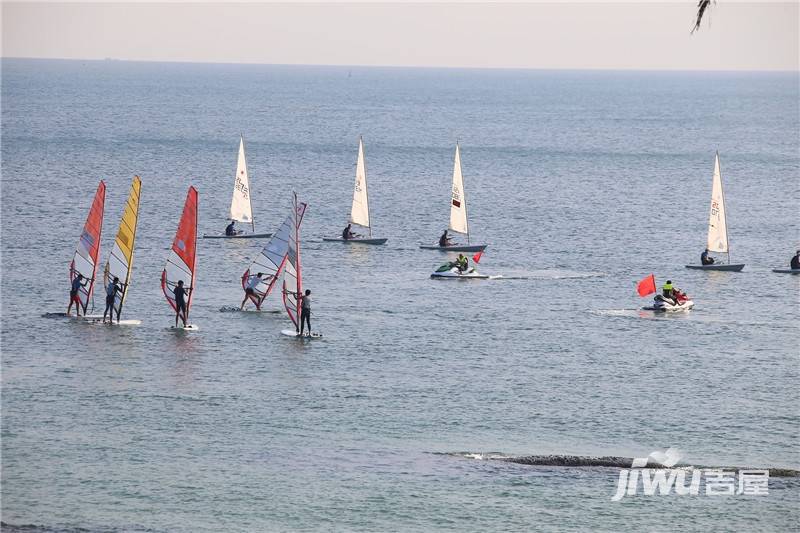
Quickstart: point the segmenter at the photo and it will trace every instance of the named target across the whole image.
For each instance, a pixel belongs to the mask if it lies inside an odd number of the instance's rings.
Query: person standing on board
[[[709,251],[707,247],[701,255],[701,264],[705,266],[706,265],[711,265],[715,264],[715,261],[713,257],[709,257]]]
[[[307,289],[304,295],[299,296],[301,305],[300,324],[297,334],[299,336],[303,335],[304,324],[308,324],[308,336],[311,336],[311,327],[310,323],[311,307],[311,291]]]
[[[238,234],[238,232],[235,228],[235,220],[232,220],[230,224],[226,227],[225,231],[225,235],[228,236],[234,236]]]
[[[349,240],[355,237],[354,233],[351,230],[351,225],[349,222],[348,224],[342,233],[342,239],[345,240]]]
[[[258,297],[255,292],[256,287],[261,283],[262,279],[263,273],[260,272],[255,275],[249,275],[247,283],[245,289],[245,296],[241,304],[240,310],[244,310],[245,304],[249,298],[255,305],[257,310],[260,310],[260,304],[258,300]]]
[[[790,263],[790,267],[791,269],[796,270],[800,269],[800,250],[798,250],[795,255],[791,258]]]
[[[123,292],[118,277],[114,277],[112,281],[108,283],[106,290],[106,305],[103,316],[102,322],[105,323],[107,314],[110,314],[109,320],[109,324],[113,323],[114,307],[115,299],[117,292]],[[119,310],[117,310],[117,321],[119,324]]]
[[[78,273],[75,279],[72,281],[70,293],[70,299],[66,315],[70,317],[70,313],[73,303],[76,307],[76,315],[81,317],[80,313],[81,303],[79,292],[81,287],[85,287],[88,283],[89,280],[84,281],[82,274]]]
[[[183,322],[184,327],[186,327],[187,313],[186,297],[187,297],[192,288],[185,289],[183,280],[179,280],[176,286],[173,290],[173,294],[175,299],[176,316],[175,321],[175,327],[178,328],[178,318],[180,317]],[[182,310],[184,314],[180,314]]]
[[[439,240],[439,246],[442,247],[446,247],[451,245],[452,244],[450,239],[448,235],[448,231],[449,230],[445,229]]]

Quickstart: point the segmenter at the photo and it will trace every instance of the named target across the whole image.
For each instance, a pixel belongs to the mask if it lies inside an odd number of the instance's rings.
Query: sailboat
[[[251,192],[246,162],[243,134],[240,139],[237,167],[229,216],[229,220],[244,223],[248,223],[251,225],[252,233],[239,233],[235,235],[217,234],[204,234],[202,238],[219,239],[248,238],[263,238],[270,237],[271,233],[256,233],[252,211]]]
[[[295,210],[286,219],[242,276],[242,287],[246,292],[249,286],[254,291],[250,299],[255,304],[258,311],[263,302],[271,292],[285,266],[289,249],[290,236],[294,233],[295,219]],[[301,223],[305,210],[306,204],[299,204],[297,215],[297,224]],[[258,280],[252,287],[250,283]],[[262,274],[259,279],[258,273]]]
[[[137,227],[141,184],[140,176],[134,176],[112,250],[104,269],[103,286],[106,287],[114,278],[118,278],[121,284],[122,290],[116,293],[115,299],[109,323],[115,323],[112,319],[115,315],[119,317],[126,298],[131,280],[134,247]],[[118,320],[116,324],[125,325],[139,325],[142,320]],[[104,320],[102,314],[85,317],[96,322]]]
[[[467,211],[467,204],[461,168],[460,147],[457,142],[455,155],[453,177],[451,200],[450,205],[450,221],[448,230],[466,235],[467,240],[467,244],[450,244],[445,246],[435,245],[420,245],[420,249],[434,249],[446,251],[471,252],[477,252],[482,251],[488,246],[485,244],[480,244],[476,245],[470,244]]]
[[[708,265],[684,265],[690,269],[739,272],[744,268],[745,264],[731,264],[730,259],[730,250],[727,229],[726,212],[718,152],[715,157],[714,173],[712,180],[712,190],[708,229],[707,246],[709,252],[722,253],[727,255],[727,263],[716,263]]]
[[[356,237],[345,239],[344,237],[328,238],[323,237],[323,241],[334,242],[339,242],[381,245],[387,242],[387,238],[372,238],[372,228],[370,222],[369,201],[366,170],[362,137],[359,137],[359,146],[353,198],[349,223],[363,227],[367,229],[369,233],[369,237],[354,236]]]
[[[190,186],[188,191],[179,225],[161,277],[162,290],[171,308],[177,313],[177,306],[174,291],[181,281],[186,292],[185,301],[185,316],[182,317],[186,325],[176,329],[197,330],[197,326],[189,324],[188,317],[196,287],[196,256],[198,193],[194,187]]]
[[[287,313],[295,328],[281,330],[282,335],[294,337],[299,337],[299,321],[301,317],[301,300],[298,296],[303,295],[300,243],[300,223],[307,207],[306,203],[298,203],[296,192],[293,196],[293,208],[289,236],[287,257],[285,263],[283,287],[283,300]],[[321,337],[320,333],[309,333],[307,338]]]
[[[85,285],[79,287],[77,296],[79,301],[80,310],[84,316],[92,296],[98,260],[104,212],[104,205],[106,188],[105,183],[101,180],[98,186],[80,238],[71,262],[69,270],[71,283],[80,273],[85,281]]]

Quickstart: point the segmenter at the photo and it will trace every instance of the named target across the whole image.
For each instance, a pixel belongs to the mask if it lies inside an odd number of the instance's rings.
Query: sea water
[[[525,465],[490,459],[497,456],[644,457],[653,451],[679,447],[683,464],[798,469],[798,277],[771,273],[786,265],[798,246],[800,96],[797,73],[599,72],[318,67],[71,61],[2,60],[2,519],[9,531],[28,526],[44,531],[152,531],[389,530],[562,531],[786,529],[798,526],[799,478],[773,476],[766,496],[636,496],[613,502],[620,469],[604,466]],[[265,240],[200,240],[191,320],[199,332],[170,332],[174,317],[161,292],[160,277],[189,184],[199,190],[199,234],[225,230],[240,133],[245,137],[256,230],[274,232],[289,212],[292,190],[309,205],[302,228],[303,285],[313,291],[313,328],[325,337],[302,342],[279,333],[290,326],[277,289],[264,304],[272,313],[219,312],[242,301],[241,277]],[[137,327],[105,327],[41,314],[64,311],[69,298],[68,266],[99,179],[108,184],[100,269],[108,257],[133,174],[143,181],[132,282],[122,318],[143,320]],[[460,141],[472,243],[489,243],[478,271],[503,278],[462,282],[430,280],[430,273],[451,256],[426,249],[447,226],[455,141]],[[721,157],[732,259],[747,265],[742,273],[687,271],[705,246],[714,154]],[[349,215],[359,134],[364,136],[373,236],[389,238],[384,247],[321,243],[322,236],[339,236]],[[689,314],[655,316],[635,293],[635,282],[651,273],[686,290],[696,303]],[[102,311],[102,288],[98,284],[94,312]]]

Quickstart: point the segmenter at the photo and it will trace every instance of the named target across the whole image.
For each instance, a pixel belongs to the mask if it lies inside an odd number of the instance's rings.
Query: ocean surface
[[[471,70],[168,64],[122,62],[2,60],[2,519],[5,531],[176,532],[255,531],[628,531],[791,530],[800,523],[800,477],[771,476],[767,496],[635,496],[612,502],[620,470],[590,459],[602,456],[633,458],[675,446],[689,465],[800,469],[800,367],[798,315],[800,277],[774,274],[800,246],[800,85],[797,74]],[[265,241],[199,240],[197,288],[190,315],[199,332],[175,332],[159,280],[189,184],[199,189],[199,233],[222,232],[231,196],[240,133],[245,135],[256,228],[273,232],[288,214],[293,189],[309,205],[302,229],[303,277],[314,298],[313,326],[324,338],[302,342],[279,334],[290,325],[277,290],[264,305],[273,313],[220,312],[242,300],[239,278]],[[140,327],[108,327],[41,315],[65,310],[69,292],[68,267],[99,179],[108,185],[100,262],[106,261],[134,173],[143,181],[133,278],[122,318],[142,320]],[[455,141],[460,143],[473,242],[489,243],[478,270],[501,279],[452,283],[428,278],[447,255],[417,247],[435,241],[447,224]],[[686,270],[704,249],[714,156],[721,157],[732,258],[747,265],[740,274]],[[380,248],[321,242],[340,233],[349,215],[359,134],[364,137],[374,235],[390,239]],[[697,305],[691,313],[663,318],[643,310],[634,283],[651,273],[688,291]],[[560,456],[533,466],[491,457]]]

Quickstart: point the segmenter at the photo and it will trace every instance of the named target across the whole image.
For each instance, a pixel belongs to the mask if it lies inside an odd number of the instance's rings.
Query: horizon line
[[[800,74],[800,64],[796,70],[784,69],[713,69],[691,68],[605,67],[543,67],[521,66],[461,66],[433,65],[395,65],[326,63],[279,63],[244,61],[224,61],[132,59],[110,57],[100,58],[35,57],[31,56],[0,56],[0,60],[64,61],[85,62],[114,62],[170,64],[205,65],[231,65],[254,66],[294,67],[366,68],[384,69],[467,70],[524,71],[553,71],[557,72],[570,71],[621,72],[680,72],[703,73],[771,73]]]

